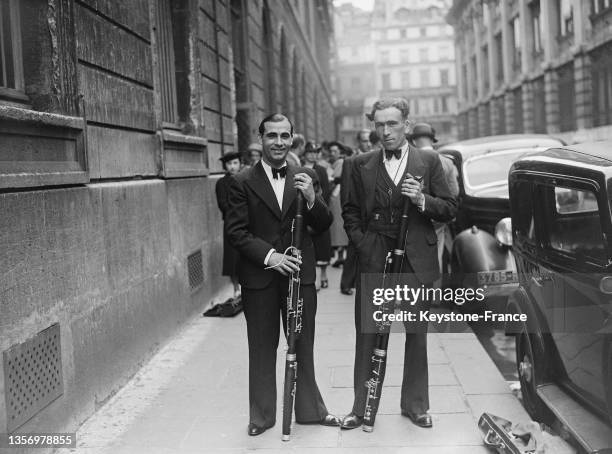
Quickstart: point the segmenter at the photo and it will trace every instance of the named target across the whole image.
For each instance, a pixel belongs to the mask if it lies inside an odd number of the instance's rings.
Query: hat
[[[257,142],[252,142],[254,143],[250,143],[247,148],[247,151],[257,151],[261,154],[263,152],[263,148],[261,144]]]
[[[416,123],[414,126],[410,135],[410,138],[413,139],[424,136],[432,139],[433,143],[437,143],[438,142],[435,136],[435,130],[430,124],[426,123]]]
[[[238,151],[234,151],[225,154],[218,159],[224,163],[228,163],[226,162],[236,159],[240,159],[241,155]]]

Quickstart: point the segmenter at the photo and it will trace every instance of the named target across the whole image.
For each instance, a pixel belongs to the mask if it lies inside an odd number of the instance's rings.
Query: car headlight
[[[504,218],[498,222],[495,228],[495,237],[500,245],[508,246],[512,246],[512,232],[511,219],[508,217]]]

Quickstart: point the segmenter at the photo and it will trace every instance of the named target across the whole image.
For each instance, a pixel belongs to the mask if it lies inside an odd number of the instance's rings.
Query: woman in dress
[[[347,148],[339,142],[331,142],[329,146],[333,180],[332,189],[329,205],[330,210],[333,216],[333,222],[330,228],[331,240],[332,247],[335,251],[335,259],[331,266],[338,267],[343,265],[345,249],[348,244],[348,238],[343,226],[341,199],[340,198],[340,186],[344,159],[348,154]]]

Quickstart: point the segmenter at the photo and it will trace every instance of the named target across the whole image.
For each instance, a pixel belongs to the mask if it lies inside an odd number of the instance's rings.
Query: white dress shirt
[[[284,192],[286,177],[279,177],[275,179],[272,172],[272,167],[263,160],[261,162],[263,168],[275,194],[280,210],[282,211]],[[277,251],[272,247],[264,259],[264,265],[268,266],[268,262],[271,256],[271,254]],[[310,210],[314,204],[307,203],[307,209]],[[287,166],[287,161],[282,167],[282,168]]]
[[[394,155],[388,160],[383,152],[383,161],[388,174],[391,179],[396,186],[401,181],[405,171],[408,159],[409,146],[406,141],[401,148],[401,155],[400,159],[396,158]]]
[[[407,140],[401,148],[401,155],[399,159],[392,155],[390,159],[387,159],[385,154],[383,151],[383,160],[387,173],[396,186],[401,182],[407,165],[409,150],[409,145]],[[422,212],[425,208],[425,201],[423,197],[422,203],[417,208]]]

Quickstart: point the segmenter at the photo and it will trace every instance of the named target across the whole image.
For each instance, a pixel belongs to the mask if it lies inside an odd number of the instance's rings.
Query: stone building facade
[[[381,96],[404,97],[410,102],[410,116],[415,121],[427,122],[433,125],[441,142],[450,142],[457,138],[456,117],[456,89],[453,30],[445,21],[447,6],[444,1],[430,0],[426,2],[415,0],[377,0],[372,12],[365,12],[347,4],[336,8],[338,57],[336,73],[339,125],[340,134],[349,144],[354,145],[356,132],[363,127],[371,127],[364,115],[371,107],[372,101]]]
[[[570,143],[612,137],[612,31],[609,25],[612,14],[612,2],[604,0],[455,0],[446,20],[455,28],[459,98],[459,125],[461,138],[468,138],[494,134],[532,132],[552,134]]]
[[[284,110],[308,137],[332,137],[334,116],[328,63],[332,33],[328,1],[240,0],[7,0],[0,2],[2,44],[0,52],[0,346],[3,368],[0,378],[0,432],[71,432],[119,389],[169,336],[228,284],[221,276],[222,224],[213,188],[221,173],[219,157],[256,138],[256,126],[266,112]]]

